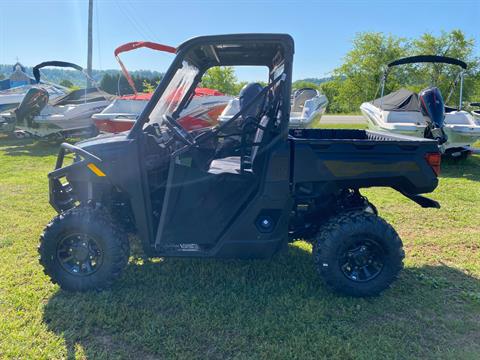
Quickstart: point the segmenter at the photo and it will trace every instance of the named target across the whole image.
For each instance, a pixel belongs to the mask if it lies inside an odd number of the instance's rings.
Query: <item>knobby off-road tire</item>
[[[40,257],[39,262],[43,266],[45,274],[49,276],[53,283],[58,283],[63,290],[73,291],[102,290],[111,286],[114,281],[120,276],[127,264],[129,256],[129,244],[127,235],[120,227],[115,224],[107,213],[100,208],[86,207],[78,207],[67,211],[55,217],[46,227],[40,238],[40,243],[38,249]]]
[[[314,262],[318,272],[328,286],[335,291],[345,295],[357,297],[375,296],[390,286],[397,277],[403,266],[404,253],[401,240],[393,227],[377,215],[365,212],[351,212],[336,216],[325,223],[320,229],[314,242],[313,249]]]

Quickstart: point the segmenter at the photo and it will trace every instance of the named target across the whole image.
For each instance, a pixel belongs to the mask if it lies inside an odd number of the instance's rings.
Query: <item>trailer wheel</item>
[[[472,154],[471,150],[463,148],[449,148],[451,149],[447,149],[443,155],[445,158],[453,162],[460,162],[465,160]]]
[[[352,212],[336,216],[327,221],[321,228],[314,242],[313,253],[315,265],[319,273],[329,287],[340,294],[357,297],[375,296],[390,286],[397,277],[403,266],[404,253],[402,242],[395,230],[386,221],[374,214],[365,212]]]
[[[38,250],[40,256],[39,260],[44,269],[45,274],[50,277],[53,283],[58,283],[63,290],[73,291],[102,290],[111,286],[114,281],[120,276],[127,264],[129,255],[129,244],[127,236],[111,219],[106,212],[99,208],[85,207],[77,207],[69,210],[57,216],[48,224],[40,238],[40,242]]]
[[[30,134],[24,131],[19,130],[15,130],[13,133],[13,137],[16,139],[21,140],[26,139],[31,137]]]

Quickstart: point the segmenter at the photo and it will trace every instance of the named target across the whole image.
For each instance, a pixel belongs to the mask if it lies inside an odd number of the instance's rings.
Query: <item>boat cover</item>
[[[414,92],[403,88],[399,90],[372,101],[371,103],[375,106],[383,110],[390,111],[421,111],[418,95]]]
[[[92,102],[109,100],[113,100],[115,97],[107,94],[98,90],[98,89],[93,87],[93,88],[75,90],[66,95],[55,100],[51,105],[66,105],[81,104],[87,102]]]

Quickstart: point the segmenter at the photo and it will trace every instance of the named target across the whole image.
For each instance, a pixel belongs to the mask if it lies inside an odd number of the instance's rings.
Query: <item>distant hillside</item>
[[[58,68],[45,68],[41,70],[43,78],[51,82],[58,83],[63,80],[68,80],[77,86],[85,86],[85,78],[80,72],[73,70]],[[145,70],[139,70],[135,71],[131,71],[131,74],[138,77],[150,79],[159,78],[163,77],[163,73],[157,71]],[[115,70],[111,69],[105,70],[98,70],[92,69],[92,76],[96,81],[100,82],[104,74],[108,74],[116,77],[121,73],[120,70]],[[302,81],[309,82],[319,85],[332,79],[331,77],[327,77],[323,78],[308,78],[296,80],[297,83]],[[12,72],[13,65],[0,64],[0,74],[6,78],[9,77]],[[25,67],[28,74],[33,77],[32,71],[32,67]]]
[[[308,78],[296,80],[296,82],[308,82],[313,83],[317,85],[319,85],[321,84],[329,81],[332,80],[332,77],[326,77],[322,78]]]
[[[85,77],[78,71],[59,68],[45,68],[41,70],[42,78],[54,83],[58,83],[63,80],[68,80],[77,86],[85,86]],[[138,70],[136,71],[131,71],[131,75],[150,79],[161,77],[164,75],[158,71],[142,70]],[[112,76],[118,76],[121,72],[118,70],[97,70],[93,69],[91,74],[96,81],[100,82],[104,74],[108,74]],[[0,64],[0,73],[5,77],[9,77],[12,72],[13,65]],[[27,74],[33,77],[32,71],[32,67],[25,67]]]

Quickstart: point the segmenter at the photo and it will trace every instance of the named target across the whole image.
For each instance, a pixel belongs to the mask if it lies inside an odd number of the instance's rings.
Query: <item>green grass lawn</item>
[[[480,359],[480,156],[474,156],[460,164],[444,163],[439,188],[430,196],[442,204],[442,209],[423,209],[390,189],[372,189],[365,192],[381,213],[398,231],[404,242],[406,252],[405,269],[395,285],[380,297],[368,299],[343,298],[327,291],[314,270],[309,243],[299,242],[290,245],[287,253],[281,254],[268,261],[232,261],[177,259],[155,259],[147,262],[133,256],[123,276],[111,290],[100,293],[72,294],[63,292],[44,275],[37,261],[37,242],[42,229],[55,214],[48,202],[47,172],[54,166],[57,147],[44,144],[2,139],[0,146],[0,359],[122,358],[143,359],[169,358],[200,359],[288,359],[325,358],[358,359],[411,358]]]

